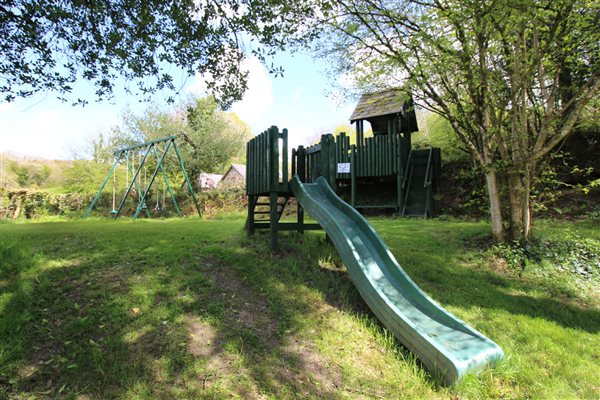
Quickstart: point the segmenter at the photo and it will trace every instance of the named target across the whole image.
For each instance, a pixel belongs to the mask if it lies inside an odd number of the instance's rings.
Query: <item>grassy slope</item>
[[[64,172],[73,165],[71,161],[57,160],[32,160],[3,153],[0,156],[0,187],[16,189],[20,187],[17,182],[15,173],[10,169],[10,163],[15,162],[21,165],[29,166],[34,169],[46,166],[50,167],[50,174],[48,178],[40,188],[57,194],[61,192],[61,186],[64,180]]]
[[[496,274],[477,250],[464,244],[488,233],[486,224],[454,222],[373,219],[373,224],[411,277],[433,298],[502,346],[508,358],[499,369],[469,378],[453,389],[440,387],[419,364],[373,317],[351,284],[333,248],[323,242],[322,232],[290,237],[281,255],[269,256],[266,237],[246,239],[241,230],[243,219],[232,218],[219,221],[179,220],[126,222],[61,222],[0,225],[3,271],[21,269],[20,275],[0,277],[0,396],[107,398],[219,398],[232,394],[243,398],[328,397],[525,398],[597,398],[600,394],[596,372],[600,366],[600,307],[597,286],[582,286],[552,276],[513,273],[505,269]],[[558,235],[566,225],[547,224],[540,227],[547,235]],[[598,229],[569,226],[587,235],[599,236]]]

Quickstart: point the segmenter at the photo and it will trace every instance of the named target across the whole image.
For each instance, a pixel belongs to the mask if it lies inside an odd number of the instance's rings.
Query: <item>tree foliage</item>
[[[140,142],[140,138],[133,136],[129,133],[115,127],[109,134],[101,134],[96,138],[90,139],[87,144],[80,148],[74,149],[72,155],[73,161],[70,167],[65,171],[62,185],[64,190],[69,193],[75,193],[91,195],[98,190],[100,184],[108,173],[110,166],[114,161],[114,152],[118,147],[129,146]],[[114,182],[116,187],[123,188],[127,184],[125,176],[121,176],[125,169],[117,170],[118,174]]]
[[[234,114],[227,114],[220,110],[214,99],[210,98],[199,99],[187,108],[186,114],[188,129],[181,134],[185,142],[185,148],[189,161],[190,169],[194,175],[204,172],[221,171],[234,159],[239,159],[245,151],[245,144],[251,137],[250,128]]]
[[[16,181],[19,186],[23,188],[33,185],[40,187],[47,181],[52,171],[50,167],[46,165],[37,165],[26,163],[21,163],[11,160],[9,163],[9,168],[15,175]]]
[[[62,186],[67,193],[75,193],[87,195],[93,195],[98,189],[100,184],[103,180],[108,172],[110,167],[110,163],[103,163],[92,160],[74,160],[71,166],[65,171]],[[120,188],[125,184],[121,182],[123,177],[119,177]]]
[[[125,116],[123,126],[118,128],[119,136],[138,138],[138,142],[151,140],[173,135],[178,135],[178,145],[181,151],[186,169],[192,180],[196,181],[198,176],[201,172],[219,172],[223,170],[233,161],[240,161],[245,151],[245,144],[251,135],[249,127],[234,114],[223,111],[214,97],[209,96],[205,98],[190,99],[179,104],[172,110],[166,111],[155,105],[150,106],[142,115],[134,115],[129,113]],[[177,162],[174,158],[167,162]],[[176,156],[171,154],[171,158]]]
[[[215,98],[210,96],[205,98],[187,100],[166,109],[152,103],[142,114],[137,115],[128,110],[124,113],[122,123],[113,128],[109,136],[100,135],[97,139],[93,139],[81,153],[66,175],[65,188],[71,192],[84,193],[93,193],[108,171],[114,159],[114,151],[119,148],[175,135],[186,170],[193,182],[198,182],[198,175],[203,172],[222,172],[230,163],[243,161],[245,150],[245,144],[251,136],[249,127],[233,113],[223,111]],[[164,164],[170,182],[177,182],[184,179],[178,166],[179,161],[174,151],[168,151]],[[146,162],[146,174],[150,174],[156,166],[156,157],[151,153]],[[124,188],[126,171],[121,168],[116,179],[116,187]],[[130,154],[130,162],[137,166],[142,154]],[[156,146],[159,156],[165,148],[160,144]],[[160,187],[163,179],[158,179]]]
[[[156,0],[141,1],[133,0],[120,1],[106,0],[90,1],[60,0],[6,0],[0,7],[0,34],[3,39],[0,43],[0,91],[8,102],[18,97],[27,97],[41,91],[54,91],[63,99],[68,99],[75,83],[81,79],[91,82],[96,90],[96,99],[111,98],[119,77],[128,82],[127,91],[148,96],[160,89],[177,90],[174,76],[193,76],[198,73],[206,78],[209,86],[226,107],[240,98],[246,87],[248,73],[241,68],[241,62],[248,53],[244,48],[244,39],[249,38],[255,43],[247,48],[262,60],[284,45],[283,37],[291,41],[303,20],[300,16],[312,15],[313,9],[304,1],[296,2],[260,0],[250,2],[235,0],[178,0],[167,2]],[[86,103],[89,99],[77,98],[73,102]]]
[[[598,97],[600,86],[600,68],[598,46],[600,38],[600,7],[598,3],[584,0],[559,0],[553,1],[517,0],[456,1],[452,0],[398,1],[375,0],[365,1],[346,0],[325,3],[326,17],[319,29],[325,29],[329,34],[321,47],[338,62],[339,72],[351,75],[359,87],[368,90],[391,86],[407,86],[421,105],[447,119],[465,147],[485,174],[489,197],[493,234],[498,240],[504,237],[504,224],[509,225],[509,236],[514,239],[527,238],[529,234],[531,182],[539,172],[549,152],[573,132],[587,104]],[[500,193],[507,193],[509,211],[505,213]]]
[[[423,148],[436,147],[441,149],[444,161],[450,161],[469,160],[469,155],[464,146],[453,132],[452,127],[448,121],[438,114],[427,112],[422,113],[417,113],[418,124],[420,131],[411,137],[412,146],[416,148]]]
[[[355,127],[347,123],[342,123],[344,124],[339,124],[334,127],[331,132],[334,136],[339,134],[343,132],[350,138],[350,144],[356,144],[356,140]],[[373,131],[368,122],[365,125],[367,126],[362,136],[366,138],[373,136]],[[315,141],[319,141],[321,136],[317,136]]]

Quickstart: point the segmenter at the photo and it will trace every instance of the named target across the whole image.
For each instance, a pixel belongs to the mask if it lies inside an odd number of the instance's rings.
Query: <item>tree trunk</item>
[[[501,209],[501,205],[496,172],[494,171],[485,172],[486,184],[489,198],[492,230],[492,234],[494,241],[499,242],[504,240],[504,230]]]
[[[509,203],[509,239],[519,241],[529,239],[530,227],[530,172],[527,170],[520,173],[516,171],[509,172],[508,177],[508,185],[509,189],[508,193]]]

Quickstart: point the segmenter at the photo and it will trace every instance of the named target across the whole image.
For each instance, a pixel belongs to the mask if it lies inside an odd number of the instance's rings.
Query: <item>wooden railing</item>
[[[276,126],[272,127],[250,140],[247,144],[247,157],[246,188],[247,194],[254,195],[267,194],[273,192],[287,192],[289,180],[288,173],[288,132],[285,128],[281,133]]]
[[[350,139],[345,133],[341,133],[335,137],[330,134],[322,136],[319,143],[306,148],[302,146],[292,150],[292,170],[299,174],[305,182],[313,182],[319,175],[328,178],[335,176],[336,179],[351,179],[354,169],[356,177],[372,177],[396,175],[404,170],[401,148],[403,140],[400,135],[383,135],[364,139],[364,143],[359,143],[358,145],[350,144]],[[341,164],[350,164],[350,168],[345,172],[337,167]]]
[[[410,177],[410,154],[409,143],[399,134],[382,135],[368,138],[361,138],[357,144],[350,144],[350,137],[343,133],[334,136],[330,134],[322,135],[319,142],[308,147],[299,146],[291,151],[291,175],[288,175],[288,133],[286,129],[281,132],[274,126],[247,142],[247,166],[246,189],[249,196],[264,195],[271,193],[289,194],[289,179],[296,173],[304,183],[314,182],[319,176],[323,176],[335,191],[341,185],[350,186],[350,203],[356,207],[395,207],[400,210],[404,206],[408,181]],[[364,178],[378,178],[384,176],[389,184],[391,178],[396,180],[398,193],[392,204],[367,204],[357,205],[357,188],[364,182]],[[428,170],[425,185],[432,180],[432,171]]]

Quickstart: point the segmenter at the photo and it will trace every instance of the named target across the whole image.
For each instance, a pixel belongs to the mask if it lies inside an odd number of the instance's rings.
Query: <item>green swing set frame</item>
[[[118,209],[114,210],[114,197],[112,214],[114,219],[118,218],[133,187],[135,185],[138,193],[143,193],[140,197],[133,218],[135,222],[143,208],[149,218],[150,216],[147,206],[145,206],[148,195],[158,173],[161,172],[178,215],[182,216],[171,186],[169,183],[163,164],[169,150],[173,148],[177,156],[179,165],[182,171],[186,181],[188,189],[193,199],[195,207],[201,219],[202,215],[188,175],[185,169],[181,155],[175,141],[177,136],[169,136],[158,139],[127,147],[117,149],[114,153],[115,159],[107,175],[84,216],[84,220],[90,215],[100,197],[103,190],[112,175],[114,177],[117,166],[124,159],[128,173],[131,173],[132,177],[120,202]],[[138,177],[143,168],[150,153],[155,155],[157,163],[149,182],[143,191],[138,182]],[[143,155],[135,171],[130,161],[130,154],[136,154],[133,152],[143,152]],[[161,143],[165,143],[165,149],[160,157],[156,147]],[[113,188],[113,198],[115,192]]]

